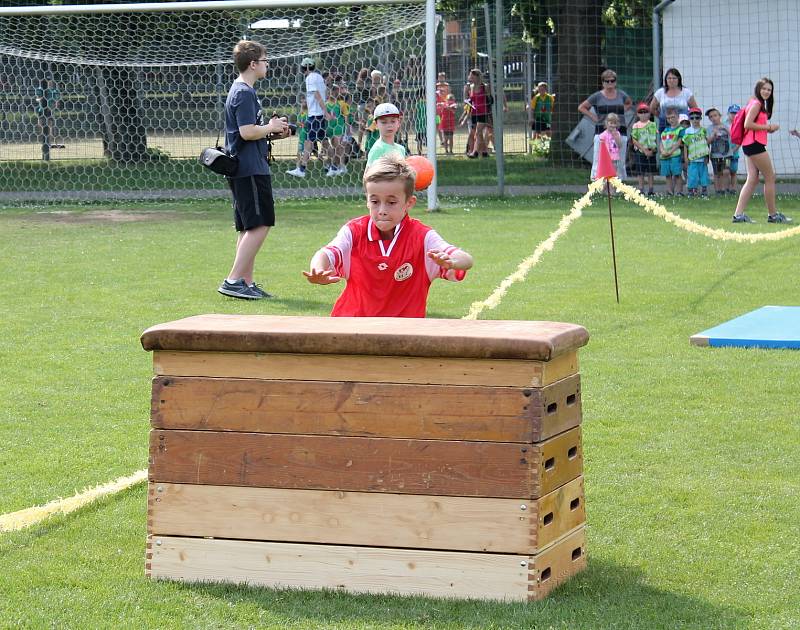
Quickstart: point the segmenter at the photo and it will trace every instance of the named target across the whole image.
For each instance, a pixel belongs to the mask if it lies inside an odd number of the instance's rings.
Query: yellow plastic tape
[[[111,482],[97,486],[65,499],[59,499],[51,501],[44,505],[28,508],[18,511],[0,515],[0,532],[8,532],[20,530],[34,525],[55,514],[67,514],[87,505],[104,496],[115,494],[147,479],[147,470],[140,470],[129,476],[119,478]]]

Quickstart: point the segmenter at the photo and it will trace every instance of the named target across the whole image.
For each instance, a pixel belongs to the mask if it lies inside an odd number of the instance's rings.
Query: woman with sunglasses
[[[659,134],[667,127],[666,112],[669,107],[677,110],[679,115],[683,114],[688,115],[689,109],[699,107],[691,90],[683,86],[681,73],[675,68],[669,68],[665,73],[662,87],[656,91],[650,105],[650,109],[653,119],[657,121]]]
[[[741,190],[733,218],[733,223],[755,223],[744,213],[758,183],[760,174],[764,176],[764,196],[768,211],[767,221],[771,223],[788,223],[793,221],[775,209],[775,171],[766,148],[769,134],[779,130],[779,124],[769,122],[773,114],[774,98],[774,84],[769,78],[763,77],[756,83],[753,96],[745,107],[746,113],[744,124],[745,133],[742,143],[742,151],[747,157],[747,179]]]
[[[625,157],[627,153],[627,130],[625,124],[625,114],[632,106],[632,98],[617,87],[617,75],[613,70],[607,69],[601,75],[603,88],[591,95],[579,105],[578,111],[593,121],[595,125],[595,130],[591,178],[595,178],[598,155],[600,144],[599,137],[605,130],[605,120],[608,114],[613,113],[619,116],[620,124],[618,131],[621,137],[620,154],[621,172],[617,176],[626,178],[625,167]]]

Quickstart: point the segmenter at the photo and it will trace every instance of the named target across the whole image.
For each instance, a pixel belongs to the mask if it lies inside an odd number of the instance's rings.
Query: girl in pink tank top
[[[470,71],[468,79],[470,84],[470,104],[472,108],[471,118],[475,131],[475,139],[472,153],[468,153],[468,157],[472,158],[476,158],[480,156],[488,157],[488,145],[489,91],[482,79],[482,72],[476,68]]]
[[[756,130],[746,129],[743,141],[742,146],[750,145],[756,142],[766,146],[768,141],[767,137],[769,133],[765,130]],[[763,107],[759,107],[758,113],[756,114],[754,122],[758,125],[767,126],[769,118],[767,112],[764,111]],[[751,108],[757,105],[762,105],[758,99],[752,98],[745,107],[746,111],[750,113]]]
[[[779,129],[779,124],[769,122],[772,116],[774,103],[774,83],[766,76],[757,82],[754,89],[754,97],[746,104],[745,133],[742,145],[742,151],[747,157],[747,179],[741,190],[733,218],[733,223],[755,223],[745,212],[745,211],[758,183],[760,174],[764,176],[764,196],[768,211],[767,221],[771,223],[788,223],[793,220],[775,209],[775,171],[769,155],[766,150],[768,133],[773,133]]]

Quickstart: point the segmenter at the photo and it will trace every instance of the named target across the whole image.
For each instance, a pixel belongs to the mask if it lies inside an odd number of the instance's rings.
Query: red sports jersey
[[[453,100],[452,105],[448,105],[448,102],[437,102],[437,113],[440,118],[439,128],[441,131],[452,132],[455,130],[456,123],[455,116],[455,110],[456,106]]]
[[[366,215],[352,220],[342,227],[336,237],[324,249],[337,275],[347,279],[346,287],[332,309],[331,316],[425,317],[428,292],[432,280],[438,277],[453,281],[461,281],[467,273],[463,270],[446,270],[427,257],[427,250],[436,249],[449,254],[458,249],[444,241],[433,229],[407,215],[396,228],[393,240],[383,240],[370,217]]]

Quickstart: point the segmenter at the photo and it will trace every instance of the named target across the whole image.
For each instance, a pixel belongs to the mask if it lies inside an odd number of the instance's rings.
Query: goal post
[[[0,7],[0,198],[42,200],[213,196],[227,194],[223,180],[202,168],[197,161],[201,149],[214,143],[221,128],[225,96],[236,74],[230,54],[239,39],[252,39],[265,45],[270,64],[269,77],[255,85],[266,116],[276,113],[302,123],[303,77],[299,62],[310,55],[337,97],[331,105],[339,121],[330,142],[315,147],[307,178],[299,180],[285,174],[295,166],[298,154],[298,137],[274,142],[272,170],[276,196],[360,196],[367,144],[375,133],[368,127],[371,104],[384,100],[396,101],[405,114],[401,140],[413,146],[418,135],[432,140],[426,154],[435,163],[435,31],[438,23],[432,0],[276,0],[219,0],[203,2],[178,2]],[[331,161],[342,165],[343,174],[327,178],[325,170]],[[436,185],[428,193],[428,208],[436,208]],[[374,82],[368,75],[373,69],[381,73]]]

